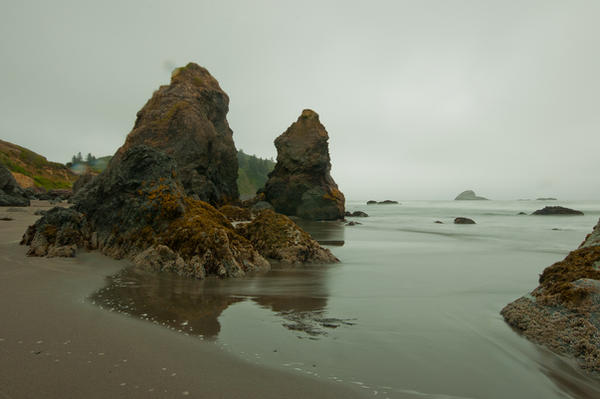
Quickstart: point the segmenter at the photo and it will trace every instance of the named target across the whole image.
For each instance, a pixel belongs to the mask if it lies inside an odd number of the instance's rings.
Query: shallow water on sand
[[[535,288],[538,276],[545,267],[561,259],[581,242],[600,218],[600,202],[484,201],[408,201],[398,205],[367,205],[363,202],[349,202],[346,209],[367,211],[369,218],[352,218],[363,225],[346,226],[338,222],[301,223],[316,239],[336,245],[329,248],[343,261],[338,265],[279,268],[267,274],[231,280],[192,281],[165,274],[161,276],[129,268],[110,278],[106,287],[93,295],[91,300],[104,307],[136,316],[187,334],[196,334],[215,341],[226,350],[255,363],[362,387],[368,396],[397,398],[600,398],[600,383],[585,376],[569,360],[554,355],[522,338],[505,324],[499,313],[503,306]],[[585,216],[542,216],[516,215],[521,211],[529,213],[545,205],[561,205],[585,211]],[[460,215],[476,220],[476,225],[453,225],[452,220]]]

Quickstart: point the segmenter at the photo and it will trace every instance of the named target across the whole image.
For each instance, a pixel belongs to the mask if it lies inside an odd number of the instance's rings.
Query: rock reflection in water
[[[108,278],[106,286],[92,295],[91,300],[96,304],[107,309],[138,317],[189,334],[199,335],[209,339],[217,337],[221,328],[218,318],[229,305],[246,300],[253,301],[263,308],[269,309],[282,318],[282,325],[293,331],[304,333],[310,338],[326,335],[331,329],[354,324],[353,320],[328,317],[326,310],[327,301],[326,270],[321,265],[311,267],[277,268],[266,275],[237,279],[221,280],[212,278],[202,281],[188,279],[166,273],[154,273],[133,267],[125,269],[115,275]]]

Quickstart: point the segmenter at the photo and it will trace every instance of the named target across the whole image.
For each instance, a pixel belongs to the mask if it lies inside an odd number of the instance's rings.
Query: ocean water
[[[328,247],[342,260],[340,264],[278,268],[266,274],[231,280],[192,281],[165,274],[160,275],[129,269],[109,278],[106,287],[93,295],[91,300],[108,309],[125,313],[206,340],[250,362],[345,384],[353,384],[368,396],[389,398],[600,398],[600,382],[588,377],[577,368],[571,359],[560,357],[522,338],[505,323],[499,313],[505,305],[537,287],[537,278],[544,268],[561,259],[580,244],[600,218],[600,202],[547,201],[407,201],[397,205],[370,205],[350,201],[345,207],[351,211],[361,210],[369,213],[369,218],[351,218],[362,225],[346,226],[339,222],[299,222],[318,240],[335,245]],[[584,211],[585,216],[532,216],[528,214],[546,205],[560,205]],[[476,220],[476,225],[453,225],[452,220],[460,215]]]

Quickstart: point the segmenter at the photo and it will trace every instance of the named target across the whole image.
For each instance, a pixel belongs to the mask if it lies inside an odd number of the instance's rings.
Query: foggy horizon
[[[56,162],[67,163],[75,153],[110,156],[122,145],[142,107],[160,85],[169,84],[172,69],[194,61],[209,70],[230,98],[229,122],[237,148],[264,158],[277,157],[273,142],[307,107],[316,111],[329,134],[333,177],[348,200],[452,199],[462,191],[471,189],[481,196],[497,200],[545,197],[564,199],[600,199],[600,185],[596,184],[597,149],[600,145],[598,104],[600,55],[593,49],[600,30],[596,23],[600,2],[529,1],[517,4],[471,1],[379,2],[372,4],[333,2],[277,2],[200,4],[195,2],[103,4],[61,1],[56,3],[31,2],[7,5],[0,19],[2,63],[0,70],[2,118],[0,138],[30,149]]]

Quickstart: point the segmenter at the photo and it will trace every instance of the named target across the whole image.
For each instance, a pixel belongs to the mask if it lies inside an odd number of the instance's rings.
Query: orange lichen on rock
[[[335,263],[339,261],[329,250],[320,246],[315,240],[288,217],[267,209],[259,212],[252,222],[238,226],[237,231],[251,242],[261,255],[267,258],[290,264],[307,263]]]

